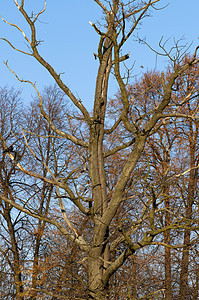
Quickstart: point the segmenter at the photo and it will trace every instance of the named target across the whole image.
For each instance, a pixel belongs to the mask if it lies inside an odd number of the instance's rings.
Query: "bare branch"
[[[34,212],[13,201],[5,197],[4,195],[0,194],[0,199],[1,199],[7,203],[8,203],[17,209],[35,218],[42,220],[51,224],[55,226],[59,229],[61,233],[68,237],[71,241],[73,241],[83,250],[87,250],[88,248],[88,247],[85,241],[82,236],[74,237],[74,235],[70,233],[69,232],[66,228],[62,226],[59,222],[53,219],[46,216],[41,215]]]
[[[56,72],[50,64],[41,57],[37,49],[38,43],[36,39],[36,33],[35,24],[34,24],[39,15],[44,12],[44,11],[46,7],[46,0],[44,9],[37,15],[35,20],[31,22],[31,19],[26,12],[23,7],[24,5],[24,1],[21,1],[21,7],[19,4],[17,0],[15,0],[15,3],[17,7],[26,20],[30,27],[31,31],[31,41],[27,38],[25,34],[21,28],[14,24],[10,24],[10,25],[15,27],[22,32],[23,35],[30,45],[33,51],[32,56],[34,56],[40,64],[44,66],[46,69],[52,76],[58,85],[72,101],[74,104],[83,114],[87,123],[90,123],[91,121],[90,115],[84,105],[79,101],[78,100],[71,91],[63,82],[60,77],[60,75],[56,73]]]
[[[8,62],[4,62],[4,63],[7,67],[15,76],[20,82],[31,84],[37,93],[38,96],[40,100],[40,104],[39,106],[41,110],[41,112],[45,119],[47,120],[53,131],[64,138],[68,139],[74,143],[74,144],[84,146],[82,147],[88,148],[88,144],[87,143],[83,141],[78,139],[72,135],[66,133],[56,128],[56,127],[53,123],[50,118],[45,112],[43,108],[42,98],[41,95],[38,90],[35,83],[32,82],[28,80],[24,80],[19,78],[17,74],[8,66]]]
[[[97,0],[94,0],[103,10],[107,15],[108,13],[108,11],[101,1]]]
[[[15,47],[11,42],[4,38],[0,38],[0,39],[5,41],[6,42],[15,50],[24,54],[31,56],[33,56],[33,54],[31,53],[26,52]]]
[[[139,9],[132,12],[132,13],[125,15],[125,19],[129,18],[132,15],[134,15],[140,12],[141,12],[141,13],[137,19],[138,20],[135,20],[134,24],[126,36],[123,36],[121,41],[119,45],[119,50],[127,40],[132,34],[140,21],[143,17],[150,6],[160,1],[161,0],[156,0],[154,1],[150,0],[146,5]],[[124,16],[123,17],[124,19]]]
[[[63,203],[62,198],[59,191],[59,187],[57,185],[56,189],[56,193],[59,200],[59,203],[63,218],[66,223],[68,227],[72,229],[78,239],[78,235],[79,236],[77,231],[71,223],[67,216],[65,208]]]
[[[135,137],[133,138],[129,141],[130,142],[124,143],[112,149],[107,151],[107,152],[104,153],[104,157],[106,158],[112,155],[117,152],[127,148],[131,146],[131,145],[135,143],[136,138]]]
[[[2,20],[6,23],[13,27],[14,27],[20,31],[23,35],[27,42],[31,45],[31,42],[30,41],[27,37],[25,33],[20,27],[15,24],[11,23],[7,21],[1,16]]]
[[[160,1],[161,0],[157,0],[151,1],[152,0],[148,1],[151,3],[145,4],[147,5],[141,7],[141,8],[133,10],[133,11],[127,14],[125,14],[125,19],[127,19],[133,15],[137,14],[144,10],[145,10],[148,5],[153,7],[154,9],[153,4],[154,4]],[[119,20],[121,23],[122,18],[121,20]]]
[[[46,0],[45,0],[45,4],[43,10],[42,10],[38,13],[37,14],[33,22],[36,22],[38,18],[41,14],[45,12],[47,3]]]

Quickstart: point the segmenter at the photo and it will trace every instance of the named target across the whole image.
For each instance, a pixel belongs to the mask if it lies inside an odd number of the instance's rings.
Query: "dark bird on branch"
[[[13,145],[10,146],[3,151],[3,153],[11,153],[15,152],[13,148]]]
[[[17,153],[18,152],[14,151],[13,144],[7,148],[3,151],[4,155],[6,153],[12,153],[14,156],[14,160],[16,160],[17,154]]]

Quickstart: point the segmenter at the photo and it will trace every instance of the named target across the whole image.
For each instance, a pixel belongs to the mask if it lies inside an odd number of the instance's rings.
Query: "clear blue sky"
[[[99,38],[88,21],[94,22],[101,19],[101,10],[93,0],[86,1],[80,0],[59,0],[57,1],[47,0],[47,8],[37,25],[38,38],[45,41],[38,49],[42,55],[55,69],[58,73],[65,72],[62,78],[66,84],[70,87],[73,93],[81,98],[86,107],[90,109],[93,101],[95,85],[95,81],[98,65],[98,61],[94,59],[92,52],[97,52],[97,47]],[[199,19],[198,15],[199,9],[199,0],[171,0],[169,6],[162,10],[153,12],[152,16],[143,20],[143,23],[138,32],[141,37],[146,37],[146,41],[153,47],[158,50],[158,43],[162,36],[166,39],[170,37],[178,39],[184,36],[185,42],[189,43],[194,42],[189,51],[193,53],[194,49],[199,43]],[[0,86],[2,87],[7,84],[9,87],[14,86],[19,89],[23,89],[23,97],[27,104],[35,93],[30,86],[19,83],[12,74],[8,71],[2,62],[7,59],[9,64],[21,78],[31,80],[36,83],[40,91],[46,85],[54,83],[48,72],[31,57],[27,57],[15,51],[8,45],[4,42],[0,40]],[[129,67],[135,60],[134,75],[138,74],[147,70],[154,69],[156,65],[156,56],[146,46],[136,43],[132,37],[123,51],[124,54],[130,51],[130,58],[128,62]],[[1,1],[0,10],[0,14],[11,23],[15,23],[22,27],[28,35],[29,29],[23,19],[15,5],[14,0]],[[18,31],[0,20],[0,37],[8,38],[16,47],[27,50],[23,37]],[[43,7],[45,1],[41,0],[27,1],[27,10],[36,12]],[[162,59],[157,59],[157,69],[163,69],[167,63]],[[110,97],[116,92],[114,81],[111,81],[109,93]],[[169,1],[163,0],[159,3],[159,7],[166,5]],[[141,64],[145,68],[140,68]]]

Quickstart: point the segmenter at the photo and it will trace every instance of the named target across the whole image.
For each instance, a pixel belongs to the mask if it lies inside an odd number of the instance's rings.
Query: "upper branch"
[[[7,67],[16,77],[20,82],[28,83],[32,85],[37,93],[37,94],[39,98],[40,102],[39,106],[42,114],[43,116],[48,122],[53,131],[58,134],[58,135],[71,141],[75,144],[78,145],[82,146],[86,148],[88,148],[88,143],[87,143],[84,141],[79,139],[72,135],[58,129],[51,120],[49,116],[46,113],[43,107],[42,99],[41,95],[38,90],[35,84],[32,82],[28,80],[24,80],[19,78],[17,74],[9,67],[7,62],[4,62],[4,63]]]
[[[138,9],[136,9],[132,11],[127,14],[125,14],[125,19],[127,19],[133,15],[137,14],[143,11],[146,7],[146,5],[147,7],[149,3],[145,5]],[[160,1],[161,0],[157,0],[151,1],[152,0],[148,1],[150,2],[150,6],[154,6],[152,5],[154,4]],[[121,21],[120,19],[119,21]]]
[[[37,22],[36,21],[41,14],[45,12],[47,3],[46,0],[45,1],[44,9],[42,10],[38,13],[37,14],[33,22]]]
[[[31,30],[31,41],[24,36],[30,45],[32,50],[33,51],[32,56],[34,56],[40,64],[44,66],[52,76],[58,85],[72,101],[77,108],[81,111],[84,116],[87,123],[91,123],[91,118],[89,113],[82,103],[78,100],[68,87],[65,85],[61,79],[59,74],[57,74],[53,67],[40,55],[37,48],[38,44],[38,42],[36,39],[36,33],[35,22],[38,18],[39,15],[45,11],[46,5],[42,11],[38,13],[33,21],[31,19],[28,15],[26,11],[24,9],[24,1],[21,1],[21,5],[20,6],[17,0],[15,0],[15,3],[17,7],[29,25]],[[11,25],[17,28],[18,26],[13,24]],[[17,29],[21,31],[19,28]]]
[[[141,12],[141,13],[137,19],[138,20],[135,20],[134,24],[126,36],[125,37],[123,32],[123,36],[122,39],[119,45],[119,50],[131,35],[134,31],[138,24],[141,20],[150,6],[155,3],[159,1],[159,0],[154,1],[150,0],[147,5],[146,5],[139,10],[137,11],[132,12],[131,15],[133,15],[139,12],[140,10]],[[128,17],[128,15],[124,17],[124,14],[122,20],[124,22],[124,21],[123,20],[126,19],[130,17],[130,14]],[[124,23],[123,27],[126,24]]]
[[[94,0],[103,10],[106,14],[108,14],[108,10],[107,9],[102,2],[98,0]]]
[[[28,39],[24,31],[17,25],[13,23],[11,23],[7,21],[1,16],[2,20],[6,23],[13,27],[14,27],[21,32],[28,43],[31,44],[30,40]]]

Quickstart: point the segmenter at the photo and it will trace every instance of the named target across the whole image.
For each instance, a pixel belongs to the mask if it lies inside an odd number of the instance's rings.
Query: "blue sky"
[[[59,73],[65,72],[62,78],[76,96],[80,97],[87,108],[91,109],[94,97],[95,83],[95,78],[97,73],[98,63],[94,58],[92,53],[97,51],[99,37],[88,22],[91,21],[94,23],[101,18],[101,10],[93,0],[75,0],[71,1],[67,0],[59,0],[57,1],[47,0],[47,8],[37,25],[37,34],[39,39],[44,40],[39,49],[41,54],[55,69]],[[199,0],[171,0],[169,6],[162,10],[152,12],[152,16],[143,20],[143,23],[138,32],[139,36],[143,38],[153,47],[158,50],[158,43],[162,36],[166,39],[169,38],[171,44],[174,38],[177,40],[184,37],[186,43],[193,43],[189,51],[193,53],[194,49],[199,43],[199,20],[198,16],[199,6]],[[10,87],[14,86],[23,90],[22,96],[25,102],[31,101],[32,97],[35,93],[31,86],[26,85],[19,83],[15,77],[8,71],[3,63],[4,60],[8,60],[9,65],[21,78],[31,80],[36,83],[40,91],[46,85],[55,83],[48,73],[34,58],[25,56],[15,51],[4,42],[0,40],[0,86],[2,87],[7,84]],[[123,51],[123,54],[130,52],[130,58],[127,65],[130,66],[135,62],[133,75],[141,75],[141,73],[154,68],[161,70],[168,64],[163,58],[156,59],[155,54],[145,46],[137,43],[133,36],[128,42]],[[15,23],[23,28],[27,35],[29,34],[29,29],[26,24],[15,5],[14,0],[5,0],[0,6],[0,14],[11,23]],[[23,38],[16,30],[0,20],[0,37],[8,38],[17,47],[27,51]],[[27,1],[27,10],[36,12],[43,7],[45,1],[41,0]],[[109,97],[113,96],[117,89],[115,81],[110,80]],[[170,1],[162,0],[158,7],[166,5]]]

